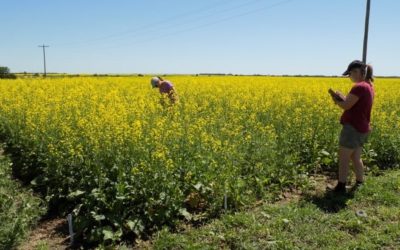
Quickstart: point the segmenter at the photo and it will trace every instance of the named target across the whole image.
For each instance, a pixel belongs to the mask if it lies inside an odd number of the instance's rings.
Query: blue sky
[[[214,72],[241,74],[312,74],[335,75],[341,74],[352,59],[361,59],[366,0],[205,0],[201,1],[167,0],[67,0],[1,0],[0,22],[2,27],[0,43],[0,65],[8,66],[13,72],[41,72],[43,68],[42,50],[37,46],[44,43],[51,46],[46,50],[47,68],[48,72],[84,73],[191,73]],[[400,48],[400,28],[400,0],[372,0],[368,57],[367,61],[374,65],[376,75],[400,75]]]

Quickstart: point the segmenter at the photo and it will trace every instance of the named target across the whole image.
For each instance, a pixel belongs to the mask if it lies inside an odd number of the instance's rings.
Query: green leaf
[[[114,237],[114,234],[112,230],[108,227],[106,228],[108,229],[103,229],[102,231],[103,235],[103,239],[106,240],[110,240],[111,238],[111,241]]]
[[[94,214],[93,217],[96,221],[100,221],[105,219],[105,216],[101,214],[100,215]]]
[[[203,184],[202,183],[198,183],[192,187],[196,188],[195,189],[199,191],[203,186]]]
[[[75,190],[77,191],[72,192],[67,196],[70,198],[75,198],[80,196],[86,193],[84,192],[86,191],[79,190]]]
[[[332,163],[334,161],[331,159],[326,157],[322,159],[322,163],[326,165],[328,165]]]
[[[192,219],[192,215],[185,209],[187,208],[181,208],[179,211],[180,214],[185,217],[186,220],[190,220]]]
[[[321,150],[320,153],[325,156],[330,156],[330,153],[325,150]]]
[[[41,175],[33,179],[30,183],[31,185],[36,186],[43,184],[44,182],[48,180],[48,178],[44,177]]]
[[[137,219],[133,220],[127,220],[126,222],[126,226],[137,235],[138,235],[143,232],[144,228],[144,227],[141,220]]]
[[[126,223],[127,227],[131,230],[133,231],[136,225],[136,222],[132,221],[133,220],[128,220]]]
[[[119,200],[125,200],[126,198],[126,196],[116,196],[116,199]]]

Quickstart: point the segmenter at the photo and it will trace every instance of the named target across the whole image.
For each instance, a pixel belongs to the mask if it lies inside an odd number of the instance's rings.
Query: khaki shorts
[[[354,127],[348,124],[344,124],[340,134],[339,141],[339,145],[343,147],[351,149],[355,149],[359,147],[362,147],[367,141],[369,134],[370,133],[361,133],[357,131]]]

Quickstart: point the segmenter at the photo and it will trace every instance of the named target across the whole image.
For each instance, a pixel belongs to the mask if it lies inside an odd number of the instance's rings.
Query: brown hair
[[[362,68],[362,73],[365,77],[364,76],[366,82],[372,83],[374,82],[373,71],[373,69],[371,65],[367,63],[365,68]]]

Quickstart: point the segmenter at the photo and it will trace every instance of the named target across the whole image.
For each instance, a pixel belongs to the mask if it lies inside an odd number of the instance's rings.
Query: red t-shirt
[[[159,90],[161,94],[170,94],[170,93],[173,88],[173,86],[171,82],[169,81],[161,81],[160,83]]]
[[[355,129],[361,133],[366,133],[371,130],[370,125],[370,120],[371,112],[374,96],[374,90],[372,85],[366,82],[359,82],[354,85],[349,93],[358,97],[360,99],[350,109],[345,111],[342,115],[340,120],[341,124],[348,124],[352,125]]]

